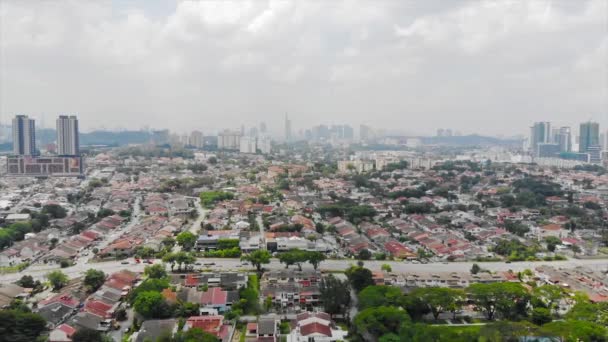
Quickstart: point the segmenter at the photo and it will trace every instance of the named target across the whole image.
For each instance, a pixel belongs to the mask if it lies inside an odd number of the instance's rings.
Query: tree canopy
[[[241,260],[252,262],[250,263],[255,266],[259,273],[262,269],[262,265],[271,263],[270,262],[271,254],[266,250],[261,250],[261,249],[252,252],[248,254],[241,257]]]
[[[359,292],[368,286],[374,285],[373,277],[372,273],[369,269],[359,266],[353,266],[346,270],[346,274],[349,281],[351,285],[356,292]]]
[[[67,284],[69,280],[67,276],[62,272],[58,270],[57,270],[49,272],[46,276],[46,277],[55,291],[60,289]]]
[[[84,285],[87,286],[89,292],[93,292],[97,290],[98,288],[102,286],[105,281],[106,275],[103,271],[94,269],[90,269],[86,271],[84,281]]]

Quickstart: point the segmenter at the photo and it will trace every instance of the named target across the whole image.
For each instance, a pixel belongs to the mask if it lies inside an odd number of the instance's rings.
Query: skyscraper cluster
[[[552,128],[550,122],[536,122],[530,129],[530,134],[528,142],[528,149],[533,157],[546,158],[555,158],[572,159],[586,162],[597,163],[601,163],[601,151],[608,149],[608,145],[602,146],[600,138],[600,134],[599,123],[589,121],[580,124],[579,129],[578,139],[573,139],[572,130],[567,126]],[[577,142],[578,148],[575,148],[573,141]]]
[[[354,129],[349,125],[333,125],[329,126],[325,125],[318,125],[306,130],[305,135],[306,139],[313,140],[332,140],[350,141],[354,139]]]
[[[25,115],[16,115],[12,121],[13,149],[13,156],[7,157],[7,174],[14,176],[26,176],[39,177],[58,176],[81,177],[84,175],[84,169],[83,160],[80,154],[80,144],[78,120],[76,116],[72,116],[60,115],[56,121],[57,147],[56,151],[58,155],[51,158],[47,156],[38,157],[39,152],[36,146],[36,135],[35,120]]]
[[[12,121],[13,149],[13,154],[20,156],[34,156],[38,154],[36,146],[36,135],[35,120],[25,115],[16,115]],[[57,154],[61,156],[78,156],[80,153],[78,120],[76,116],[72,116],[60,115],[56,121],[57,147]]]

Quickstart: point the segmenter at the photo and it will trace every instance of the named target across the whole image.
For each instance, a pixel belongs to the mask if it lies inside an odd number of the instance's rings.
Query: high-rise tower
[[[597,122],[593,122],[589,121],[590,122],[581,123],[579,133],[579,153],[585,153],[589,152],[589,147],[594,146],[600,146],[599,135],[599,125]]]
[[[291,125],[291,121],[286,112],[285,117],[285,128],[284,126],[285,133],[284,131],[286,141],[289,142],[292,140]]]
[[[23,155],[30,156],[36,154],[35,120],[29,118],[25,115],[17,115],[12,121],[13,145],[13,153],[16,155]]]
[[[537,122],[531,127],[530,142],[530,150],[534,156],[538,156],[538,145],[545,143],[551,143],[550,138],[551,130],[549,122]]]
[[[79,133],[78,120],[76,116],[72,116],[60,115],[56,121],[57,147],[57,154],[63,156],[74,156],[79,155]]]

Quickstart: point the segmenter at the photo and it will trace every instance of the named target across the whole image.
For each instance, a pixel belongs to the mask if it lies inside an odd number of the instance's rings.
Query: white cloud
[[[145,116],[175,119],[157,124],[180,130],[191,130],[197,125],[228,127],[241,118],[246,124],[261,120],[271,121],[286,110],[294,113],[294,125],[308,126],[318,121],[350,120],[353,125],[373,118],[377,126],[401,124],[425,132],[433,131],[438,122],[466,132],[472,122],[486,122],[488,116],[509,116],[509,123],[487,128],[488,133],[519,132],[536,119],[575,120],[580,108],[592,113],[605,114],[606,64],[608,57],[606,33],[608,1],[562,1],[434,2],[363,1],[178,1],[161,14],[146,7],[135,8],[129,3],[102,2],[70,0],[58,2],[6,0],[0,2],[0,114],[4,119],[15,113],[63,113],[69,109],[81,115],[83,127],[96,127],[109,121],[139,128]]]

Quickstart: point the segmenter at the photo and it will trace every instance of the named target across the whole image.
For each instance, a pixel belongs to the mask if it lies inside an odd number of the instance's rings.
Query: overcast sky
[[[430,134],[440,127],[492,135],[526,134],[533,120],[572,125],[592,118],[608,129],[608,0],[588,1],[493,1],[347,1],[329,0],[289,2],[275,1],[167,1],[146,0],[86,1],[0,0],[0,119],[5,123],[15,114],[29,114],[51,127],[57,114],[78,114],[84,131],[99,128],[167,128],[179,132],[248,126],[265,120],[270,128],[280,132],[285,111],[293,118],[294,131],[318,123],[350,123],[357,128],[360,123],[418,134]]]

